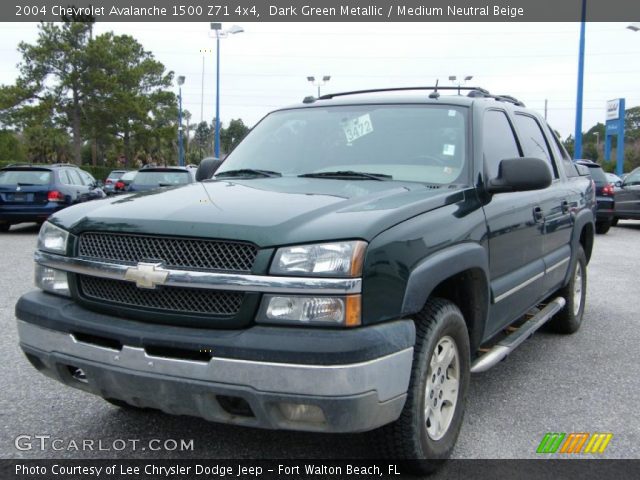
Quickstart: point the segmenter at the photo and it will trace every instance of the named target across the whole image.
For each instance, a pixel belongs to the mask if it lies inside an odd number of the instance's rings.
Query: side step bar
[[[557,297],[531,318],[521,325],[517,330],[495,345],[487,352],[475,360],[472,365],[470,372],[475,373],[483,372],[494,366],[501,361],[552,317],[564,307],[566,302],[563,297]]]

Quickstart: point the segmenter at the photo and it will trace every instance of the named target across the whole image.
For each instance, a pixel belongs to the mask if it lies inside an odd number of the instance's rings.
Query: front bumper
[[[150,325],[86,311],[69,300],[40,292],[33,292],[22,297],[16,307],[20,345],[32,364],[43,373],[70,386],[107,398],[122,400],[134,406],[155,408],[173,414],[194,415],[213,421],[265,428],[336,432],[368,431],[398,419],[405,402],[413,356],[414,329],[410,320],[346,331],[305,328],[258,327],[241,331],[206,330]],[[188,342],[193,342],[196,337],[213,354],[209,360],[180,357]],[[320,418],[292,417],[283,411],[283,404],[312,406],[323,413]],[[267,343],[284,344],[288,345],[284,352],[274,350]],[[171,337],[173,348],[157,349]],[[233,357],[234,343],[244,354]],[[78,368],[85,374],[82,379],[77,374]],[[349,342],[338,341],[342,334]],[[343,359],[343,363],[330,363],[336,359]]]

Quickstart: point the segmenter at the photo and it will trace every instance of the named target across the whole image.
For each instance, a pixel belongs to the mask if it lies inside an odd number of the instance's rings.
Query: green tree
[[[227,128],[221,129],[221,150],[227,153],[240,142],[249,131],[249,127],[246,126],[241,119],[232,119]]]
[[[24,150],[24,147],[18,136],[15,132],[8,130],[0,130],[0,161],[19,162],[24,162],[26,159],[26,154]]]
[[[599,157],[599,154],[595,143],[587,143],[583,145],[583,152],[582,156],[584,159],[588,159],[597,162]]]
[[[151,148],[151,138],[156,142],[153,148],[156,152],[163,151],[163,156],[168,156],[167,147],[177,136],[177,106],[175,94],[165,89],[171,86],[173,72],[165,73],[165,66],[159,62],[132,37],[127,35],[115,35],[110,32],[96,37],[89,45],[86,51],[88,67],[85,72],[85,83],[90,86],[92,101],[86,110],[86,115],[90,125],[97,126],[97,130],[121,138],[125,157],[125,166],[129,165],[135,155],[141,155],[141,148]],[[150,131],[155,128],[160,128],[155,132]],[[146,154],[152,153],[144,150]]]
[[[193,141],[194,149],[197,148],[199,157],[199,159],[212,155],[213,153],[212,147],[213,143],[213,130],[207,123],[203,121],[198,124],[195,129]]]
[[[20,43],[18,49],[22,56],[22,61],[19,65],[20,76],[14,88],[14,107],[30,102],[40,102],[46,100],[52,108],[55,117],[62,116],[66,123],[57,127],[68,126],[72,132],[74,161],[79,164],[81,159],[82,136],[81,138],[82,109],[86,94],[83,88],[82,76],[86,68],[86,58],[85,53],[91,37],[92,22],[65,21],[64,23],[41,23],[38,27],[39,31],[36,43],[32,45],[25,42]],[[21,112],[23,117],[30,110]]]
[[[635,141],[640,139],[640,107],[633,107],[625,111],[625,136],[627,140]]]
[[[573,136],[569,135],[566,140],[562,142],[569,155],[573,158],[574,152],[574,146],[575,142]]]

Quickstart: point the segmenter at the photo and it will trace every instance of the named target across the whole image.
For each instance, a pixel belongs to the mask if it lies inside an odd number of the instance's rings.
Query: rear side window
[[[95,183],[95,179],[87,172],[81,170],[77,172],[80,176],[83,183],[87,186],[93,185]]]
[[[0,172],[0,185],[49,185],[52,180],[51,171],[47,170],[4,170]]]
[[[83,183],[77,171],[73,170],[67,170],[67,172],[71,181],[71,184],[76,185],[83,185]]]
[[[69,176],[67,172],[67,170],[59,170],[58,172],[58,176],[60,180],[61,183],[67,185],[71,185],[72,181]]]
[[[485,111],[483,129],[483,148],[484,158],[489,178],[495,178],[498,173],[498,168],[500,161],[504,159],[521,157],[513,130],[509,121],[504,111],[494,110]]]
[[[603,186],[609,183],[602,168],[596,167],[589,167],[589,171],[593,179],[597,186]]]
[[[518,129],[524,156],[539,158],[545,160],[551,168],[554,174],[555,178],[558,178],[558,174],[554,164],[552,156],[549,150],[549,146],[537,121],[529,115],[515,114],[515,122]]]

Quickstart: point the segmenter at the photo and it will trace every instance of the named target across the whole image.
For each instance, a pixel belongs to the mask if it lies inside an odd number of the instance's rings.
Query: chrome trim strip
[[[498,302],[524,288],[545,275],[545,272],[541,272],[530,278],[524,282],[518,285],[498,296],[494,298],[494,303],[498,303]]]
[[[163,285],[177,287],[268,293],[340,295],[361,293],[362,278],[333,278],[293,277],[218,273],[214,272],[192,271],[165,269],[168,275]],[[117,280],[128,281],[125,277],[127,271],[132,265],[116,264],[63,256],[39,251],[35,251],[34,260],[41,265],[69,272]]]
[[[566,263],[570,261],[570,257],[566,257],[566,258],[549,267],[546,269],[546,273],[549,273],[558,268]]]
[[[266,362],[221,358],[212,357],[208,362],[153,356],[148,355],[143,348],[124,345],[119,351],[78,341],[70,334],[49,329],[18,320],[17,324],[20,344],[49,354],[60,354],[91,362],[98,367],[104,365],[145,373],[233,385],[247,386],[260,391],[290,394],[329,396],[342,396],[355,395],[376,391],[380,403],[407,393],[413,357],[413,347],[365,362],[341,365],[310,365]]]

